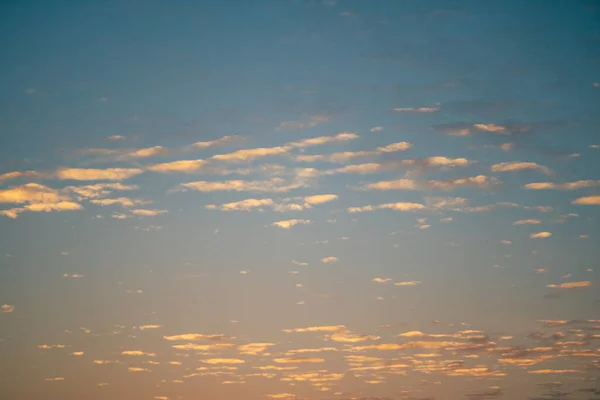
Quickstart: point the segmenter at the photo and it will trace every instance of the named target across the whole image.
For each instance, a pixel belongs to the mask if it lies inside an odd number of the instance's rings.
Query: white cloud
[[[337,263],[339,260],[338,258],[333,256],[329,256],[329,257],[322,258],[321,261],[322,263],[327,264]]]
[[[530,238],[536,239],[537,238],[547,238],[553,235],[552,234],[551,232],[540,232],[538,233],[534,233],[530,234]]]
[[[310,205],[315,205],[322,204],[328,202],[333,201],[338,199],[338,195],[332,194],[325,194],[323,195],[318,195],[308,196],[304,197],[304,202]]]
[[[300,219],[290,219],[292,220],[288,220],[278,221],[271,224],[272,226],[285,229],[289,229],[296,225],[301,224],[310,224],[311,222],[310,220]]]
[[[550,174],[550,170],[546,166],[540,165],[534,162],[526,162],[515,161],[511,162],[506,162],[495,164],[490,167],[493,172],[509,172],[527,170],[537,170],[542,172],[546,174]]]

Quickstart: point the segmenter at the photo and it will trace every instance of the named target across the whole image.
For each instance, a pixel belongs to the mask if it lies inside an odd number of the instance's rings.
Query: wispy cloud
[[[562,183],[542,182],[536,182],[527,184],[523,186],[525,189],[534,190],[577,190],[583,188],[587,188],[596,187],[600,185],[600,181],[588,180],[583,180],[579,181]]]
[[[310,220],[300,219],[292,219],[290,220],[285,220],[279,221],[272,223],[272,226],[285,229],[289,229],[299,224],[302,225],[310,224],[311,222]]]
[[[546,166],[540,165],[534,162],[526,162],[515,161],[511,162],[506,162],[495,164],[490,167],[493,172],[510,172],[528,170],[536,170],[542,172],[546,174],[550,174],[550,170]]]

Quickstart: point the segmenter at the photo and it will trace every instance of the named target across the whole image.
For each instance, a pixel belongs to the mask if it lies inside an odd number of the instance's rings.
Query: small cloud
[[[523,220],[519,220],[514,222],[513,225],[517,225],[532,224],[540,224],[541,222],[540,220],[534,219],[527,219]]]
[[[155,357],[156,355],[156,353],[150,353],[137,350],[127,350],[121,352],[121,355],[140,356],[144,356]]]
[[[372,281],[378,283],[386,283],[392,281],[392,279],[390,278],[383,278],[375,277],[377,278],[373,278]]]
[[[402,142],[394,143],[381,147],[376,148],[379,152],[386,153],[399,152],[408,150],[412,148],[414,146],[410,143],[406,142]]]
[[[29,88],[25,90],[24,93],[28,95],[31,95],[36,93],[36,89],[34,88]]]
[[[580,181],[562,183],[542,182],[536,182],[527,184],[522,187],[530,190],[576,190],[584,188],[589,188],[596,187],[600,185],[600,181],[588,180],[584,180]]]
[[[422,283],[420,282],[422,281],[405,281],[403,282],[398,282],[394,283],[394,286],[402,286],[400,287],[409,286],[416,286]]]
[[[416,108],[394,108],[393,111],[396,112],[400,112],[419,113],[431,113],[439,111],[439,107],[418,107]]]
[[[52,378],[46,378],[43,380],[48,381],[63,381],[66,379],[63,377],[54,377]]]
[[[549,271],[545,268],[539,268],[535,270],[538,273],[545,273]]]
[[[591,196],[581,197],[573,201],[572,200],[572,204],[583,205],[600,205],[600,195],[593,195],[595,196]]]
[[[304,202],[310,205],[314,205],[321,204],[335,200],[337,200],[339,196],[334,194],[326,194],[322,195],[318,195],[308,196],[304,197]]]
[[[336,263],[340,260],[336,257],[330,256],[331,257],[326,257],[321,259],[321,262],[325,264],[329,264]]]
[[[550,232],[538,232],[540,233],[536,233],[530,234],[530,238],[534,239],[541,238],[547,238],[552,236],[552,233]]]
[[[591,282],[589,281],[577,281],[573,282],[567,282],[559,284],[551,284],[547,285],[548,288],[565,289],[574,289],[587,287],[591,286]]]
[[[142,330],[153,329],[158,329],[164,327],[161,325],[141,325],[143,326],[138,326],[138,329],[144,331]]]
[[[274,362],[280,364],[296,364],[317,363],[323,363],[325,360],[321,358],[295,358],[289,357],[291,358],[277,358],[273,359]]]
[[[377,133],[383,131],[384,128],[381,126],[376,126],[372,128],[371,127],[370,132],[375,133]]]
[[[199,341],[203,340],[210,341],[219,341],[233,339],[222,334],[197,334],[191,333],[193,334],[182,334],[170,336],[163,336],[164,339],[170,341]]]
[[[296,225],[301,224],[310,224],[311,222],[310,220],[298,219],[292,219],[290,220],[278,221],[271,224],[271,225],[276,227],[285,229],[289,229]]]
[[[148,368],[134,367],[128,367],[128,371],[131,372],[151,372],[151,370],[147,369]]]
[[[102,97],[97,100],[100,102],[107,102],[110,100],[106,97]]]
[[[108,180],[119,181],[128,179],[139,174],[143,173],[143,169],[133,168],[118,168],[96,169],[74,168],[62,168],[56,171],[56,177],[60,180],[76,180],[80,181],[103,180]]]
[[[594,87],[599,88],[600,86],[600,82],[595,82],[591,85]]]
[[[490,167],[493,172],[509,172],[527,170],[537,170],[542,172],[546,174],[550,174],[550,170],[546,166],[540,165],[534,162],[525,162],[516,161],[512,162],[506,162],[495,164]]]
[[[126,137],[122,135],[111,135],[106,138],[107,141],[122,141],[126,139]]]
[[[309,264],[305,262],[299,262],[295,260],[292,260],[292,264],[300,266],[308,266]]]
[[[82,356],[84,355],[84,351],[78,351],[76,352],[72,352],[71,355],[74,356]]]
[[[7,304],[3,304],[0,308],[0,310],[4,313],[10,313],[14,311],[15,307],[12,305]]]
[[[212,365],[223,364],[241,364],[245,363],[245,361],[240,359],[232,358],[213,358],[215,359],[211,359],[199,360],[203,363]]]
[[[160,215],[164,214],[168,212],[167,210],[162,210],[152,209],[154,210],[146,209],[134,209],[136,210],[132,210],[132,214],[136,215],[137,216],[148,217]]]

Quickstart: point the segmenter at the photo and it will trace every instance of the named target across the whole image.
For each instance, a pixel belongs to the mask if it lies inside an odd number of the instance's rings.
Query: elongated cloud
[[[191,173],[196,172],[206,165],[208,161],[197,159],[199,160],[182,160],[170,162],[151,165],[146,168],[147,170],[160,173]]]
[[[270,180],[255,181],[231,180],[217,182],[203,181],[190,182],[182,184],[181,187],[203,192],[229,191],[242,192],[285,192],[306,186],[307,182],[302,179],[297,179],[290,181],[288,181],[282,178],[274,178]]]
[[[210,341],[219,341],[231,339],[231,338],[225,335],[221,334],[204,334],[190,333],[188,334],[181,334],[169,336],[163,336],[163,339],[170,341],[199,341],[203,340]]]
[[[386,283],[392,281],[392,279],[390,278],[383,278],[375,277],[377,278],[373,278],[372,281],[378,283]]]
[[[414,146],[410,143],[406,142],[402,141],[404,142],[393,143],[382,147],[377,147],[377,151],[384,153],[388,153],[405,151],[410,149]]]
[[[325,264],[330,264],[338,262],[340,260],[336,257],[330,256],[331,257],[326,257],[321,259],[321,262]]]
[[[273,359],[274,362],[280,364],[297,364],[318,363],[323,363],[325,360],[322,358],[294,358],[290,357],[288,358],[277,358]]]
[[[272,226],[285,229],[289,229],[299,224],[310,224],[311,222],[310,220],[300,219],[290,219],[292,220],[288,220],[278,221],[271,224]]]
[[[310,205],[316,205],[325,203],[336,200],[338,199],[338,195],[332,194],[326,194],[322,195],[318,195],[308,196],[304,197],[304,202]]]
[[[4,182],[4,181],[22,178],[28,178],[38,179],[43,177],[45,176],[41,173],[36,171],[30,170],[28,171],[16,171],[0,174],[0,183]]]
[[[535,234],[530,234],[530,238],[534,239],[541,238],[547,238],[553,235],[552,234],[551,232],[547,232],[543,231],[545,232],[533,233]]]
[[[265,148],[245,149],[236,151],[231,153],[216,155],[210,158],[212,160],[230,162],[248,162],[267,157],[272,156],[285,154],[289,152],[290,148],[289,146],[279,146],[277,147]]]
[[[588,180],[580,180],[582,181],[568,182],[563,183],[541,182],[536,182],[527,184],[523,186],[525,189],[534,190],[575,190],[583,188],[587,188],[596,187],[600,185],[600,181]]]
[[[481,189],[487,189],[500,183],[496,178],[480,175],[472,177],[460,178],[445,181],[435,180],[430,180],[426,182],[420,182],[410,179],[405,178],[392,181],[381,181],[365,185],[359,188],[362,190],[377,190],[381,191],[398,190],[430,190],[432,189],[446,191],[451,191],[458,188],[467,187]]]
[[[346,330],[346,326],[342,325],[336,325],[332,326],[313,326],[305,328],[285,329],[281,332],[290,333],[296,333],[319,332],[334,332]]]
[[[403,282],[396,282],[395,281],[394,286],[402,286],[400,287],[407,286],[416,286],[422,283],[419,281],[405,281]]]
[[[574,289],[587,287],[591,286],[591,282],[589,281],[577,281],[573,282],[567,282],[559,284],[551,284],[547,285],[548,288],[563,289]]]
[[[333,143],[345,142],[359,138],[359,135],[351,132],[344,132],[333,136],[326,136],[304,139],[294,142],[287,143],[284,147],[289,148],[304,148]]]
[[[439,107],[421,107],[413,108],[410,107],[406,108],[394,108],[393,111],[396,112],[421,113],[433,113],[439,111]]]
[[[346,209],[350,213],[368,212],[383,209],[389,209],[397,211],[409,212],[427,209],[423,204],[410,202],[398,202],[396,203],[391,203],[383,204],[376,206],[369,205],[365,206],[357,207],[350,207]]]
[[[250,211],[254,209],[261,209],[268,206],[273,206],[274,204],[273,200],[269,198],[265,199],[252,199],[252,198],[236,202],[228,203],[221,205],[222,206],[208,205],[205,207],[208,209],[218,209],[222,211]]]
[[[583,205],[600,205],[600,195],[593,195],[595,196],[591,196],[581,197],[573,201],[572,204]]]
[[[156,353],[151,353],[138,350],[127,350],[121,352],[122,355],[139,356],[144,356],[155,357],[156,355]]]
[[[148,217],[156,216],[164,214],[168,212],[167,210],[149,209],[136,209],[131,211],[132,213],[133,214],[137,216]]]
[[[535,170],[540,171],[546,174],[550,174],[550,170],[546,166],[540,165],[534,162],[526,162],[515,161],[511,162],[506,162],[495,164],[490,167],[493,172],[509,172],[527,170]]]
[[[257,355],[262,353],[267,349],[275,345],[274,343],[250,343],[242,345],[241,345],[237,347],[237,348],[240,353],[240,354],[247,355]]]
[[[532,224],[540,224],[541,222],[540,220],[534,219],[527,219],[523,220],[519,220],[514,222],[513,225],[517,225]]]
[[[241,359],[231,358],[212,358],[214,359],[210,359],[200,360],[202,363],[214,365],[221,364],[241,364],[245,363],[245,361]]]
[[[119,168],[97,169],[73,168],[62,168],[56,171],[56,177],[61,180],[75,180],[82,181],[105,180],[122,181],[143,173],[143,169],[133,168]]]

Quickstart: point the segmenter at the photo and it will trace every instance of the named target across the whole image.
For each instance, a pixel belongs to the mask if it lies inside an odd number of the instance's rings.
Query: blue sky
[[[600,8],[595,1],[545,2],[288,0],[235,2],[199,1],[99,1],[7,2],[0,6],[0,135],[0,397],[19,399],[238,399],[400,399],[591,398],[599,376],[598,250],[600,197],[600,142],[597,111],[600,98]]]

